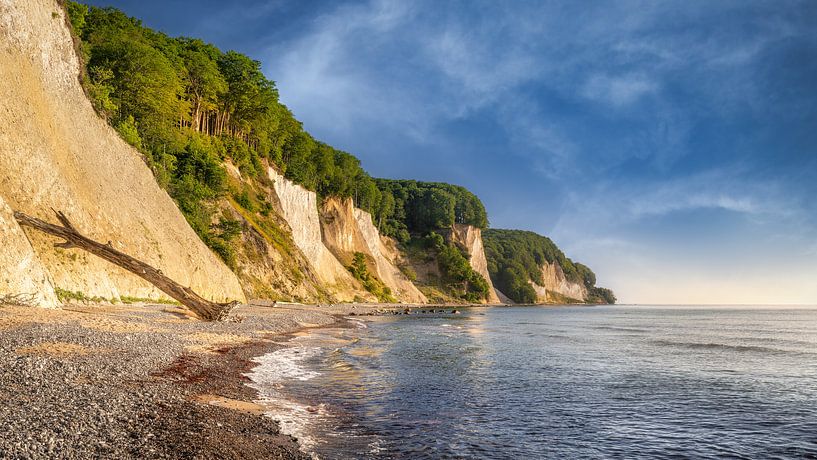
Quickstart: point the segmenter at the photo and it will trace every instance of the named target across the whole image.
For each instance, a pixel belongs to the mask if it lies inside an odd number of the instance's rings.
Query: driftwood
[[[212,321],[224,319],[239,302],[221,303],[211,302],[197,295],[194,291],[175,282],[166,276],[159,270],[113,248],[110,242],[102,244],[80,234],[63,213],[55,210],[57,217],[63,226],[57,226],[17,211],[13,215],[20,225],[27,226],[64,239],[64,242],[56,243],[55,247],[66,249],[77,248],[82,249],[131,272],[151,283],[162,291],[188,308],[203,320]]]
[[[12,305],[17,306],[25,306],[32,307],[37,305],[36,298],[34,294],[22,293],[12,294],[0,295],[0,306]]]

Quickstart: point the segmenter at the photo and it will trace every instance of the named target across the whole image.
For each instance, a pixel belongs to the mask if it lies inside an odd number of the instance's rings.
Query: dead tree
[[[238,305],[238,302],[222,303],[211,302],[201,297],[189,288],[175,282],[166,276],[159,270],[113,248],[110,242],[103,244],[92,240],[79,233],[62,212],[54,210],[59,220],[63,226],[57,226],[17,211],[13,215],[20,225],[27,226],[64,239],[64,242],[56,243],[55,247],[66,249],[77,248],[82,249],[131,272],[151,283],[171,297],[194,312],[199,318],[209,321],[214,321],[224,319],[234,307]]]

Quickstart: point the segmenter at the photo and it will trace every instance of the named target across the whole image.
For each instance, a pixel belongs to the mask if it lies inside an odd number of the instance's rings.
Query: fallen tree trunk
[[[175,282],[166,276],[159,270],[113,248],[110,242],[102,244],[80,234],[63,213],[55,210],[57,217],[63,226],[58,226],[27,215],[18,211],[14,211],[14,216],[20,225],[27,226],[64,239],[63,243],[56,243],[55,247],[66,249],[77,248],[82,249],[125,269],[146,280],[191,310],[201,319],[211,321],[224,319],[239,302],[221,303],[211,302],[201,297],[189,288]]]

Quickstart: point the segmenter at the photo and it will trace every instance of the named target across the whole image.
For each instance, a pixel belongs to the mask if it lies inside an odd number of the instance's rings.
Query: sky
[[[195,36],[262,61],[265,75],[276,82],[283,101],[313,136],[359,157],[372,176],[451,182],[471,189],[485,202],[492,228],[529,229],[552,238],[568,256],[593,268],[599,284],[613,289],[622,303],[817,304],[817,26],[817,2],[811,1],[461,1],[452,0],[271,1],[93,0],[90,4],[116,7],[171,36]]]

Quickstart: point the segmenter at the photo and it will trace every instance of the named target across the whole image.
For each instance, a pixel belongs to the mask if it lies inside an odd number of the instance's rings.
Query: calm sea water
[[[479,458],[502,459],[560,458],[817,458],[817,309],[724,307],[612,307],[518,308],[473,308],[457,316],[419,316],[379,318],[353,329],[330,329],[294,339],[288,346],[258,359],[261,364],[251,375],[273,417],[302,442],[306,450],[324,459],[383,458]]]

